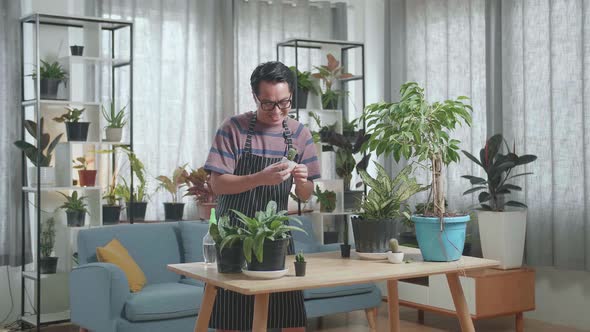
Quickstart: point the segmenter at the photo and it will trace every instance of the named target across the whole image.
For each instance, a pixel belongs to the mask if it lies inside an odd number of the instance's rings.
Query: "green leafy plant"
[[[85,202],[86,196],[78,196],[77,191],[73,191],[72,195],[67,195],[63,193],[57,192],[62,195],[67,200],[59,207],[66,210],[66,212],[83,212],[88,213],[87,206]]]
[[[393,179],[388,175],[383,166],[375,162],[375,166],[377,170],[377,174],[376,178],[371,177],[365,170],[360,171],[359,173],[364,182],[370,189],[367,195],[363,199],[360,204],[360,209],[363,211],[358,214],[362,219],[371,220],[394,219],[400,217],[410,218],[407,207],[405,203],[409,198],[418,193],[426,190],[430,187],[420,185],[415,178],[411,176],[414,168],[411,164],[403,168]]]
[[[353,119],[350,123],[344,116],[343,121],[343,135],[347,137],[354,137],[356,134],[358,124],[357,123],[357,119]]]
[[[80,109],[76,108],[74,108],[66,107],[67,112],[58,117],[53,118],[53,120],[59,123],[65,123],[63,122],[72,123],[78,123],[80,119],[82,114],[85,110],[85,108]]]
[[[42,117],[39,122],[41,138],[40,142],[40,147],[38,150],[37,146],[23,140],[16,141],[14,142],[15,146],[22,150],[28,159],[37,167],[49,167],[51,162],[53,151],[59,142],[63,134],[59,134],[52,142],[48,133],[44,133],[44,120]],[[39,141],[37,134],[37,123],[30,120],[25,120],[24,125],[27,132],[37,141]]]
[[[146,170],[144,164],[128,146],[121,145],[117,145],[111,150],[100,150],[96,153],[116,153],[118,150],[128,156],[127,157],[134,175],[137,179],[136,185],[133,191],[133,202],[143,202],[149,199],[147,188],[148,184],[147,181]],[[119,197],[123,199],[127,202],[131,202],[131,189],[126,179],[120,176],[122,182],[114,186],[114,180],[111,185],[114,187],[113,192]]]
[[[55,233],[56,235],[55,226],[55,221],[53,217],[52,217],[47,220],[41,225],[40,244],[39,249],[41,257],[42,258],[50,257],[53,251],[55,243]]]
[[[74,165],[73,167],[74,169],[83,170],[87,170],[88,166],[88,162],[84,156],[80,157],[79,157],[74,160],[73,161]]]
[[[399,253],[399,244],[397,239],[393,238],[389,240],[389,245],[392,252],[393,253]]]
[[[192,170],[189,174],[187,178],[187,184],[188,188],[185,196],[194,196],[196,201],[202,203],[212,203],[216,201],[216,196],[213,192],[209,183],[209,175],[204,167],[200,167],[200,168],[196,170]]]
[[[290,66],[289,68],[297,78],[297,85],[300,89],[305,91],[309,91],[315,94],[316,94],[316,90],[313,82],[311,79],[311,73],[307,71],[300,72],[302,71],[297,70],[295,66]]]
[[[106,128],[123,128],[127,122],[125,119],[125,110],[127,105],[121,109],[117,111],[114,100],[111,100],[108,112],[104,105],[101,105],[101,110],[104,118],[107,123]]]
[[[471,106],[462,102],[469,98],[461,96],[454,100],[448,100],[441,102],[427,103],[424,94],[424,89],[414,82],[409,82],[402,85],[400,92],[401,100],[395,103],[375,103],[366,107],[361,119],[365,121],[371,135],[369,139],[363,146],[364,150],[376,151],[378,156],[385,153],[392,154],[395,160],[399,161],[402,156],[407,159],[417,158],[419,162],[428,161],[427,167],[432,175],[432,194],[434,214],[441,218],[445,215],[443,176],[443,166],[459,160],[458,148],[459,140],[453,139],[448,134],[463,122],[471,126]]]
[[[287,155],[287,159],[290,161],[294,161],[295,158],[297,154],[297,150],[293,148],[289,148]]]
[[[355,168],[356,164],[353,154],[349,151],[341,148],[337,150],[336,155],[336,174],[343,179],[344,183],[344,190],[350,190],[350,183],[352,178],[352,174]]]
[[[337,102],[340,96],[345,95],[344,91],[333,89],[333,85],[336,81],[352,77],[353,75],[344,71],[340,64],[332,54],[327,54],[327,65],[315,66],[313,67],[319,71],[315,73],[311,75],[323,81],[325,89],[322,95],[322,104],[325,109],[332,102]]]
[[[186,170],[187,163],[175,169],[171,178],[167,176],[161,175],[156,178],[160,183],[159,189],[163,189],[167,191],[171,194],[173,203],[178,203],[178,192],[181,188],[186,186],[188,180],[189,174]]]
[[[296,258],[295,256],[296,262],[303,263],[305,262],[305,258],[303,254],[303,250],[301,250],[297,255],[296,253]]]
[[[241,228],[237,226],[230,225],[230,220],[228,216],[223,216],[217,221],[213,217],[209,225],[209,233],[220,250],[221,252],[226,246],[232,247],[236,245],[241,244],[245,236],[245,234]]]
[[[267,205],[265,211],[257,211],[254,218],[247,216],[240,212],[235,210],[231,210],[242,224],[241,234],[231,235],[227,236],[223,239],[222,246],[238,238],[243,240],[243,249],[245,258],[248,262],[252,262],[252,254],[253,252],[258,262],[263,262],[263,246],[265,241],[274,241],[289,238],[291,231],[301,231],[306,233],[301,227],[286,225],[286,221],[293,221],[301,225],[301,221],[287,215],[287,211],[277,211],[277,205],[275,201],[270,201]]]
[[[116,188],[117,188],[115,184],[112,184],[108,186],[106,191],[102,198],[106,200],[108,206],[113,206],[118,205],[117,203],[118,197]]]
[[[511,151],[509,146],[501,134],[496,134],[486,141],[485,147],[480,150],[480,158],[479,160],[467,151],[461,150],[468,158],[481,167],[485,171],[487,179],[470,175],[465,175],[461,177],[468,179],[474,187],[464,192],[464,195],[476,192],[481,191],[478,196],[478,200],[483,210],[494,211],[503,211],[506,206],[510,206],[526,208],[527,206],[523,203],[512,200],[505,202],[503,197],[512,193],[512,191],[521,191],[522,188],[513,184],[507,183],[508,180],[518,177],[533,174],[529,172],[511,175],[513,169],[519,166],[523,166],[536,160],[538,156],[532,155],[525,155],[519,156],[515,154],[515,145]],[[501,153],[503,142],[506,149],[506,153]]]
[[[63,68],[57,61],[51,62],[51,63],[43,60],[39,60],[41,61],[41,66],[40,71],[41,75],[41,79],[54,79],[58,80],[63,81],[67,79],[67,72]],[[36,79],[36,74],[35,71],[32,75],[33,78]]]
[[[317,201],[321,204],[321,210],[326,212],[330,212],[334,211],[336,202],[336,194],[334,191],[328,190],[322,191],[319,187],[319,185],[316,185],[316,188],[313,194],[317,197]]]

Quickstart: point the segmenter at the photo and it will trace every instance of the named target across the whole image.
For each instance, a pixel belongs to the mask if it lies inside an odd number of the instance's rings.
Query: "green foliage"
[[[15,146],[22,150],[30,161],[37,167],[49,167],[51,162],[53,151],[59,142],[63,134],[59,134],[54,140],[50,142],[50,136],[48,133],[44,133],[44,119],[40,118],[40,132],[41,134],[40,149],[36,146],[23,140],[16,141],[14,142]],[[25,120],[24,126],[26,130],[34,139],[38,141],[37,132],[37,123],[30,120]]]
[[[389,245],[392,252],[392,253],[396,253],[400,252],[399,249],[398,239],[393,238],[389,240]]]
[[[47,220],[41,225],[40,244],[39,248],[40,254],[42,258],[50,257],[53,251],[55,243],[55,233],[56,235],[55,226],[55,221],[53,217],[52,217]]]
[[[67,74],[61,65],[56,61],[51,63],[41,60],[41,66],[40,70],[41,74],[41,79],[55,79],[63,81],[67,79]],[[36,78],[36,74],[33,74],[33,78]]]
[[[301,250],[297,255],[296,253],[296,258],[295,256],[296,262],[303,263],[305,262],[305,258],[303,254],[303,250]]]
[[[350,190],[350,184],[352,177],[352,172],[354,171],[356,164],[354,157],[351,151],[345,149],[339,148],[336,153],[336,171],[337,175],[343,179],[344,185],[344,190]]]
[[[80,119],[82,114],[85,110],[85,108],[80,109],[76,108],[74,108],[66,107],[67,112],[58,117],[53,118],[54,121],[61,123],[65,122],[72,123],[78,123]]]
[[[294,160],[297,154],[297,150],[293,148],[290,148],[288,151],[287,159],[291,161],[295,161]]]
[[[156,178],[160,183],[159,189],[163,189],[169,192],[171,195],[174,203],[178,203],[178,191],[183,187],[187,186],[189,174],[186,170],[187,163],[176,168],[173,173],[172,178],[162,175]]]
[[[429,186],[424,187],[419,184],[415,178],[411,176],[413,170],[413,166],[409,165],[405,167],[392,179],[381,165],[375,162],[375,166],[377,170],[377,174],[376,178],[371,177],[365,170],[360,171],[359,173],[364,182],[370,189],[368,193],[360,203],[361,213],[359,213],[362,219],[370,220],[391,219],[402,217],[410,218],[407,207],[405,203],[408,199],[417,193],[427,190]]]
[[[511,150],[507,143],[501,134],[496,134],[487,140],[485,147],[480,150],[480,158],[479,160],[467,151],[461,150],[468,158],[481,167],[486,172],[487,179],[469,175],[462,176],[463,178],[468,179],[473,187],[463,193],[465,195],[481,191],[478,196],[481,209],[491,211],[503,211],[506,206],[510,206],[526,208],[527,206],[523,203],[511,200],[504,203],[503,197],[512,193],[512,191],[521,191],[522,187],[512,184],[506,182],[514,178],[531,174],[530,172],[511,175],[512,170],[516,167],[528,164],[536,160],[538,156],[532,155],[525,155],[519,156],[515,154],[515,147]],[[501,153],[503,142],[507,152],[506,154]]]
[[[345,117],[343,120],[343,135],[348,137],[353,136],[355,136],[358,124],[358,119],[353,119],[353,120],[349,122]]]
[[[137,184],[133,191],[133,202],[143,202],[149,199],[149,196],[147,192],[147,179],[145,167],[143,163],[128,146],[118,145],[112,150],[99,150],[98,153],[113,153],[119,151],[127,155],[133,174],[137,180]],[[131,190],[126,180],[121,177],[122,184],[117,184],[113,190],[114,193],[119,197],[123,199],[127,202],[131,202]]]
[[[87,206],[85,202],[86,196],[80,196],[79,198],[77,191],[74,191],[71,196],[60,192],[57,192],[62,195],[67,200],[59,207],[66,210],[66,212],[83,212],[88,213]]]
[[[313,194],[317,197],[317,201],[321,204],[321,211],[324,212],[331,212],[335,209],[336,201],[336,193],[333,191],[328,190],[322,191],[319,187],[319,185],[316,185],[316,188]]]
[[[297,84],[298,88],[303,89],[301,90],[309,91],[315,94],[317,94],[316,90],[313,83],[311,79],[311,73],[307,71],[302,72],[298,70],[297,70],[295,66],[290,66],[289,68],[297,78]]]
[[[297,219],[288,216],[286,211],[277,211],[277,205],[275,201],[270,201],[267,205],[265,211],[258,211],[253,218],[247,216],[240,212],[235,210],[231,210],[243,225],[240,231],[242,233],[234,236],[225,236],[222,243],[222,247],[231,241],[235,241],[236,237],[243,240],[243,249],[245,257],[248,262],[252,262],[252,254],[253,252],[258,262],[263,262],[263,246],[265,240],[272,241],[289,238],[289,231],[301,231],[306,233],[304,230],[296,226],[289,226],[284,223],[288,221],[293,221],[299,224],[302,222]]]
[[[121,197],[116,194],[118,194],[117,187],[113,182],[112,184],[108,186],[106,191],[102,198],[106,200],[107,201],[107,205],[112,206],[118,205],[117,204],[117,199]]]
[[[229,220],[230,222],[229,216],[225,216],[220,218],[218,222],[211,222],[209,225],[209,233],[215,242],[218,247],[222,250],[227,246],[233,247],[233,246],[241,244],[245,236],[245,234],[241,228],[237,226],[231,226]]]
[[[104,105],[101,105],[102,114],[105,119],[107,123],[106,128],[123,128],[127,122],[125,119],[125,110],[127,105],[121,109],[117,111],[115,106],[115,102],[113,99],[110,104],[109,111],[105,109]]]
[[[76,160],[73,160],[74,164],[73,168],[76,169],[83,170],[87,170],[88,166],[88,162],[84,156],[76,158]]]

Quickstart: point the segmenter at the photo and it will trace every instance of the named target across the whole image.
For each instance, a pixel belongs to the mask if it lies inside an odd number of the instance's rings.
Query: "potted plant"
[[[346,118],[347,117],[343,117],[342,135],[347,138],[347,139],[352,145],[356,142],[358,134],[357,129],[357,119],[353,119],[353,120],[349,122]]]
[[[53,251],[55,243],[55,221],[53,217],[52,217],[47,220],[41,225],[41,229],[39,249],[40,254],[39,269],[41,274],[55,274],[57,269],[58,257],[52,257],[51,255]]]
[[[243,225],[240,236],[243,240],[243,252],[246,259],[248,270],[255,271],[275,271],[284,270],[285,263],[285,259],[289,242],[291,238],[290,231],[305,231],[298,227],[284,224],[291,220],[301,225],[301,221],[287,215],[287,211],[277,211],[277,207],[276,202],[271,201],[266,205],[266,210],[257,212],[255,217],[251,218],[238,211],[232,210]],[[229,236],[224,241],[230,241],[235,237]]]
[[[387,252],[387,257],[389,262],[391,263],[398,264],[403,262],[404,253],[399,250],[399,246],[398,241],[397,239],[390,239],[389,243],[390,249],[391,250]]]
[[[69,227],[79,227],[84,226],[85,222],[85,216],[88,211],[86,207],[87,205],[85,202],[86,196],[78,196],[78,192],[74,191],[71,196],[60,192],[57,192],[67,199],[60,208],[65,209],[67,217],[67,223]]]
[[[40,77],[40,95],[41,99],[57,99],[58,89],[60,83],[67,81],[67,74],[61,65],[56,61],[51,63],[41,60]],[[37,78],[36,73],[33,73],[32,77],[35,79]]]
[[[415,248],[419,248],[416,236],[415,229],[415,225],[410,218],[405,217],[401,219],[401,223],[405,229],[399,233],[398,241],[400,245],[402,245]],[[417,203],[413,212],[412,215],[422,215],[428,211],[433,211],[433,202],[428,203]],[[448,203],[446,199],[444,201],[445,210],[448,206]]]
[[[359,215],[352,218],[353,233],[355,240],[355,244],[357,252],[376,253],[383,253],[388,250],[390,239],[397,237],[397,225],[400,218],[409,217],[405,203],[408,199],[417,193],[428,189],[417,182],[416,178],[411,176],[413,169],[412,165],[405,166],[393,179],[388,175],[383,166],[375,162],[375,167],[378,175],[373,179],[364,169],[359,172],[362,179],[369,189],[368,193],[361,202]]]
[[[55,139],[51,141],[50,135],[44,132],[44,119],[41,117],[39,127],[41,140],[37,136],[37,123],[30,120],[25,120],[24,125],[26,130],[38,143],[34,145],[24,140],[14,141],[15,146],[22,150],[25,155],[31,162],[34,166],[29,167],[28,171],[29,177],[29,185],[33,186],[37,185],[37,168],[39,168],[40,176],[40,186],[55,186],[55,168],[50,166],[53,151],[59,142],[63,134],[59,134]],[[39,149],[36,145],[39,144]]]
[[[86,110],[83,108],[81,109],[66,107],[67,112],[63,114],[59,117],[55,117],[53,120],[59,123],[65,123],[68,141],[86,141],[88,134],[89,122],[80,122],[81,115]]]
[[[298,109],[296,108],[305,109],[307,104],[308,95],[310,91],[315,93],[314,85],[311,79],[311,73],[307,71],[301,72],[297,70],[295,66],[291,66],[290,69],[297,78],[297,98],[293,97],[291,107],[291,109]]]
[[[296,275],[297,277],[301,277],[305,276],[306,272],[306,263],[305,258],[303,254],[303,251],[300,251],[300,253],[296,254],[295,261],[294,263]]]
[[[107,111],[103,105],[101,105],[102,113],[107,125],[105,128],[105,140],[111,142],[120,142],[122,138],[122,131],[127,122],[125,118],[125,110],[127,106],[125,106],[121,109],[117,111],[115,107],[115,102],[113,99],[110,104],[109,111]]]
[[[320,204],[320,212],[325,212],[329,213],[334,211],[336,206],[336,192],[329,190],[322,191],[317,184],[316,189],[313,194],[317,197],[317,200]]]
[[[88,170],[88,162],[84,156],[76,158],[78,159],[73,160],[74,164],[74,169],[78,169],[79,183],[80,187],[91,187],[95,186],[97,170]]]
[[[185,196],[194,196],[198,206],[200,219],[205,220],[210,219],[211,209],[216,207],[216,196],[213,192],[209,183],[209,175],[203,166],[198,169],[191,171],[187,179],[187,184],[188,188]]]
[[[378,156],[384,153],[391,154],[397,162],[402,156],[407,159],[416,158],[420,163],[427,161],[426,166],[432,175],[431,195],[433,202],[433,210],[420,215],[411,216],[415,225],[418,242],[424,259],[428,261],[451,261],[460,259],[464,247],[466,223],[470,220],[469,215],[458,215],[445,212],[444,201],[443,167],[453,162],[457,162],[460,158],[458,153],[460,141],[451,138],[449,134],[461,123],[471,124],[471,106],[463,102],[467,97],[459,97],[455,100],[448,100],[441,102],[428,103],[425,98],[423,89],[414,81],[401,85],[401,101],[394,103],[378,103],[367,106],[363,115],[369,129],[370,139],[363,145],[366,150],[376,151]]]
[[[72,45],[71,47],[70,45],[71,55],[74,56],[82,56],[83,54],[83,52],[84,46],[78,45]]]
[[[324,82],[325,89],[321,96],[323,109],[327,110],[330,109],[337,109],[339,97],[345,95],[345,91],[333,89],[333,85],[336,81],[352,77],[353,75],[349,73],[345,73],[339,62],[332,54],[327,54],[328,65],[314,66],[319,72],[312,74],[313,77],[318,78]]]
[[[109,225],[118,224],[120,220],[121,206],[118,202],[118,198],[123,194],[118,191],[122,188],[117,186],[113,183],[109,185],[105,193],[102,198],[107,202],[102,205],[103,225]]]
[[[163,189],[170,193],[173,202],[164,202],[165,214],[165,220],[182,220],[185,203],[179,201],[178,193],[182,187],[186,186],[189,174],[186,170],[186,164],[176,168],[173,173],[172,178],[162,175],[156,178],[160,183],[159,189]]]
[[[144,221],[149,197],[147,190],[147,179],[145,167],[143,163],[129,147],[125,146],[117,146],[116,149],[119,149],[127,155],[134,177],[137,184],[133,189],[133,193],[131,193],[131,187],[125,178],[120,177],[122,183],[117,184],[115,190],[118,196],[126,202],[126,207],[127,219],[131,221]],[[114,150],[107,150],[102,152],[112,153]]]
[[[501,269],[507,269],[520,267],[522,263],[526,230],[527,206],[523,203],[513,200],[506,201],[505,197],[515,191],[521,191],[523,188],[508,182],[514,178],[533,174],[529,172],[514,174],[513,170],[517,167],[526,165],[538,159],[533,155],[526,155],[518,156],[515,152],[515,147],[511,150],[501,134],[496,134],[486,141],[485,147],[480,150],[480,158],[478,159],[467,151],[462,151],[466,156],[485,171],[485,178],[469,175],[462,176],[469,180],[473,187],[463,194],[479,192],[478,199],[480,206],[477,216],[479,223],[479,230],[483,256],[490,259],[499,260]],[[501,153],[503,145],[506,149],[505,153]]]
[[[215,243],[217,268],[219,273],[240,273],[245,264],[245,259],[243,247],[243,241],[244,235],[241,228],[237,226],[231,226],[229,222],[229,217],[225,216],[218,221],[214,218],[212,218],[209,226],[209,232]]]

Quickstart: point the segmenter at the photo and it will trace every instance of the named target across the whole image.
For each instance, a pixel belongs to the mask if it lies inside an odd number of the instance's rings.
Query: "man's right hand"
[[[257,173],[258,181],[261,185],[276,185],[281,183],[288,179],[291,175],[288,169],[289,165],[288,163],[278,162],[279,163],[271,164],[261,171]]]

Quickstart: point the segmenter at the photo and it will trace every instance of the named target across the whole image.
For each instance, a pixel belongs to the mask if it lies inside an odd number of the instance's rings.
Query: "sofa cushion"
[[[103,247],[96,247],[96,254],[99,262],[111,263],[119,267],[125,274],[129,285],[129,289],[133,292],[138,292],[144,287],[147,282],[146,277],[144,273],[122,244],[115,238]]]
[[[125,315],[127,320],[135,322],[176,318],[196,315],[201,303],[203,292],[203,288],[201,287],[178,283],[161,283],[159,284],[150,284],[144,287],[142,291],[133,294],[127,301],[125,305]]]
[[[338,297],[352,295],[362,294],[371,292],[375,288],[374,284],[368,283],[370,284],[359,284],[347,286],[341,286],[329,287],[313,289],[304,290],[304,300]]]
[[[208,223],[200,221],[181,221],[179,224],[182,242],[184,263],[195,262],[199,262],[203,261],[203,248],[202,246],[203,238],[206,234],[208,230]]]

